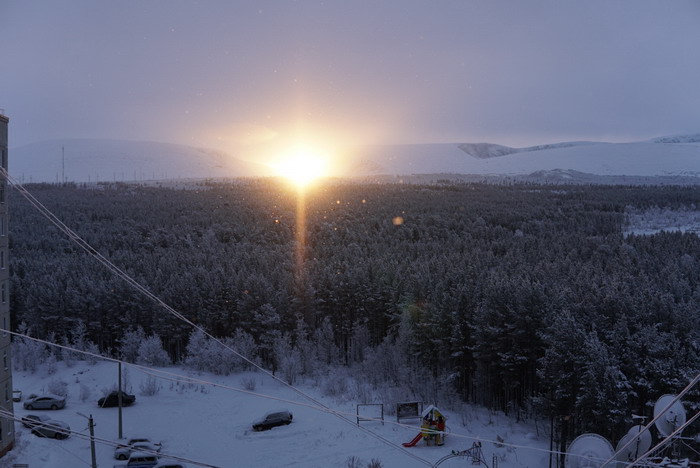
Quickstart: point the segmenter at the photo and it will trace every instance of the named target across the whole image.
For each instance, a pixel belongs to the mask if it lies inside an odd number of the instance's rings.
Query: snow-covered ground
[[[517,423],[501,414],[495,414],[481,408],[466,406],[461,414],[444,410],[449,434],[443,447],[427,446],[422,441],[414,448],[403,448],[400,443],[410,441],[419,431],[418,420],[397,426],[395,417],[386,416],[384,425],[378,422],[362,422],[362,429],[338,417],[309,407],[310,403],[297,393],[259,372],[236,374],[226,377],[191,373],[178,367],[165,370],[242,390],[244,380],[254,379],[256,386],[254,392],[285,400],[281,401],[219,387],[160,379],[161,390],[155,396],[142,396],[139,390],[149,377],[141,371],[130,367],[127,373],[128,387],[138,396],[135,405],[123,409],[123,437],[145,436],[162,443],[162,453],[220,467],[274,467],[283,466],[316,467],[347,466],[349,457],[360,458],[363,467],[372,460],[379,460],[384,468],[403,468],[429,466],[451,452],[470,448],[476,437],[483,441],[482,450],[489,467],[496,456],[499,468],[548,466],[548,436],[539,425]],[[88,421],[78,413],[95,417],[95,438],[118,442],[118,412],[116,408],[97,408],[96,400],[117,383],[117,364],[103,361],[93,366],[79,360],[71,369],[58,362],[58,372],[50,376],[40,367],[36,373],[14,371],[14,387],[23,391],[23,399],[46,388],[52,379],[67,382],[69,395],[65,409],[54,411],[26,411],[20,402],[14,404],[16,418],[31,414],[45,414],[68,423],[73,431],[88,436]],[[14,463],[26,463],[33,468],[57,468],[90,466],[90,441],[75,434],[63,441],[36,437],[19,423],[15,423],[16,448],[0,460],[0,466],[10,466]],[[250,423],[265,413],[278,408],[287,408],[294,413],[294,423],[263,432],[252,432]],[[355,415],[355,403],[341,403],[322,396],[316,387],[301,384],[300,388],[334,410]],[[113,456],[114,448],[103,442],[97,444],[97,466],[104,468],[119,463]],[[453,458],[439,465],[443,467],[463,466],[472,462],[464,458]],[[499,437],[507,443],[523,447],[496,446],[493,442]],[[87,391],[91,396],[84,401],[79,397]]]
[[[657,207],[642,211],[631,209],[627,209],[627,225],[624,229],[624,234],[627,235],[633,234],[638,235],[650,235],[658,233],[662,231],[672,232],[676,231],[679,232],[700,233],[700,212],[693,206],[685,209],[675,210]]]

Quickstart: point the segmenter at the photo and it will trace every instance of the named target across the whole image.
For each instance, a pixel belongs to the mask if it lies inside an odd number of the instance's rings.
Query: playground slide
[[[422,432],[417,434],[416,437],[409,442],[401,444],[405,447],[412,447],[416,445],[421,439],[423,435]]]

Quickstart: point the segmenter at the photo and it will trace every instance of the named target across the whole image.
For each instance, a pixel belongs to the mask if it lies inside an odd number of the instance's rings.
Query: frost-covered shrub
[[[371,385],[363,380],[354,380],[354,394],[353,398],[358,402],[364,404],[372,403],[375,400],[373,391]]]
[[[228,375],[234,372],[247,369],[252,366],[238,355],[240,354],[251,360],[255,360],[255,352],[256,346],[253,337],[241,329],[237,329],[233,337],[224,339],[220,342],[210,338],[201,330],[194,330],[190,336],[187,348],[187,356],[185,360],[185,365],[193,370],[201,372],[210,372],[220,375]]]
[[[257,384],[257,380],[253,377],[247,376],[249,377],[243,377],[240,382],[241,385],[245,390],[250,391],[255,391]]]
[[[167,353],[163,348],[161,338],[155,334],[145,339],[139,346],[137,361],[140,364],[153,367],[162,367],[171,365],[171,359]]]
[[[348,382],[346,376],[344,375],[336,369],[333,369],[322,383],[322,391],[325,396],[333,396],[337,397],[347,395],[349,388]]]
[[[382,464],[381,464],[380,460],[376,459],[372,459],[367,465],[367,468],[382,468]]]
[[[146,340],[146,335],[142,327],[138,326],[136,329],[125,332],[120,342],[119,350],[124,361],[134,363],[138,360],[140,345]]]
[[[68,339],[65,335],[61,340],[61,344],[65,347],[60,349],[60,357],[66,366],[70,368],[74,366],[76,358],[77,353],[66,348],[71,348],[71,344]]]
[[[162,386],[154,376],[148,375],[145,380],[142,381],[140,385],[140,391],[141,395],[146,396],[153,396],[159,393],[162,387]]]
[[[45,359],[46,353],[46,345],[28,338],[20,337],[16,337],[13,342],[13,363],[15,370],[22,371],[29,371],[33,373],[36,371],[38,365]],[[30,334],[30,330],[25,323],[21,323],[18,328],[18,333],[28,335]]]
[[[253,337],[253,336],[242,329],[239,328],[235,330],[232,340],[233,347],[239,354],[245,357],[249,360],[255,362],[257,361],[257,346]],[[241,370],[250,370],[253,366],[248,362],[238,357]]]
[[[301,357],[299,351],[291,346],[291,338],[287,333],[279,337],[275,342],[273,347],[275,355],[275,359],[278,364],[279,371],[284,379],[288,384],[294,384],[301,370]]]
[[[319,327],[314,332],[314,342],[316,345],[316,354],[319,361],[324,364],[333,364],[338,363],[340,353],[335,341],[333,326],[329,317],[325,317]]]
[[[87,337],[87,327],[82,320],[78,320],[76,324],[74,329],[70,331],[71,339],[70,346],[75,349],[80,351],[84,351],[87,349],[87,345],[90,343]],[[75,353],[74,358],[78,360],[85,360],[85,355],[81,353]]]
[[[85,350],[88,354],[84,354],[84,358],[89,365],[96,365],[98,361],[99,349],[95,343],[88,341],[85,346]]]
[[[85,402],[91,398],[92,394],[92,393],[89,387],[83,383],[81,383],[80,386],[79,400],[82,402]]]
[[[359,457],[355,456],[351,456],[346,459],[346,467],[349,468],[362,468],[363,462]]]
[[[52,375],[56,373],[57,369],[57,362],[56,357],[54,353],[50,353],[45,362],[46,368],[46,372],[48,375]]]
[[[51,393],[59,396],[66,397],[68,396],[68,386],[67,382],[59,379],[59,380],[52,379],[47,385],[46,389],[48,393]]]
[[[131,393],[131,386],[130,373],[129,366],[122,366],[122,389],[128,393]],[[113,390],[117,390],[116,386]]]
[[[186,351],[187,355],[184,362],[184,365],[198,372],[207,371],[209,368],[210,359],[208,345],[209,347],[208,338],[203,331],[199,329],[195,329],[190,335]]]
[[[242,368],[242,361],[240,357],[231,350],[236,350],[236,342],[231,338],[227,338],[222,341],[223,345],[214,340],[210,340],[209,344],[210,348],[210,354],[212,357],[211,363],[212,367],[211,371],[218,375],[228,375]]]

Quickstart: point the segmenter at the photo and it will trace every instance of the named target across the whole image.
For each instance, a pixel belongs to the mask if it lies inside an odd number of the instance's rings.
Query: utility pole
[[[121,439],[123,438],[122,429],[122,364],[120,360],[118,363],[118,424],[118,438]]]
[[[62,146],[62,177],[61,184],[65,184],[66,180],[65,177],[65,146]]]
[[[94,432],[94,422],[91,414],[90,413],[89,420],[89,426],[90,436],[91,448],[92,464],[92,468],[97,468],[96,457],[95,447]]]
[[[75,413],[87,419],[88,419],[90,436],[91,451],[92,465],[91,463],[92,468],[97,468],[96,455],[95,447],[94,432],[94,422],[91,413],[89,417],[79,412]]]

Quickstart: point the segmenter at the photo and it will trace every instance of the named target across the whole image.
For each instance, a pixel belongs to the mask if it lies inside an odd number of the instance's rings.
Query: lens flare
[[[324,177],[327,173],[327,160],[320,152],[304,147],[299,147],[288,152],[276,163],[273,166],[279,176],[285,177],[299,187],[305,187],[320,177]]]

